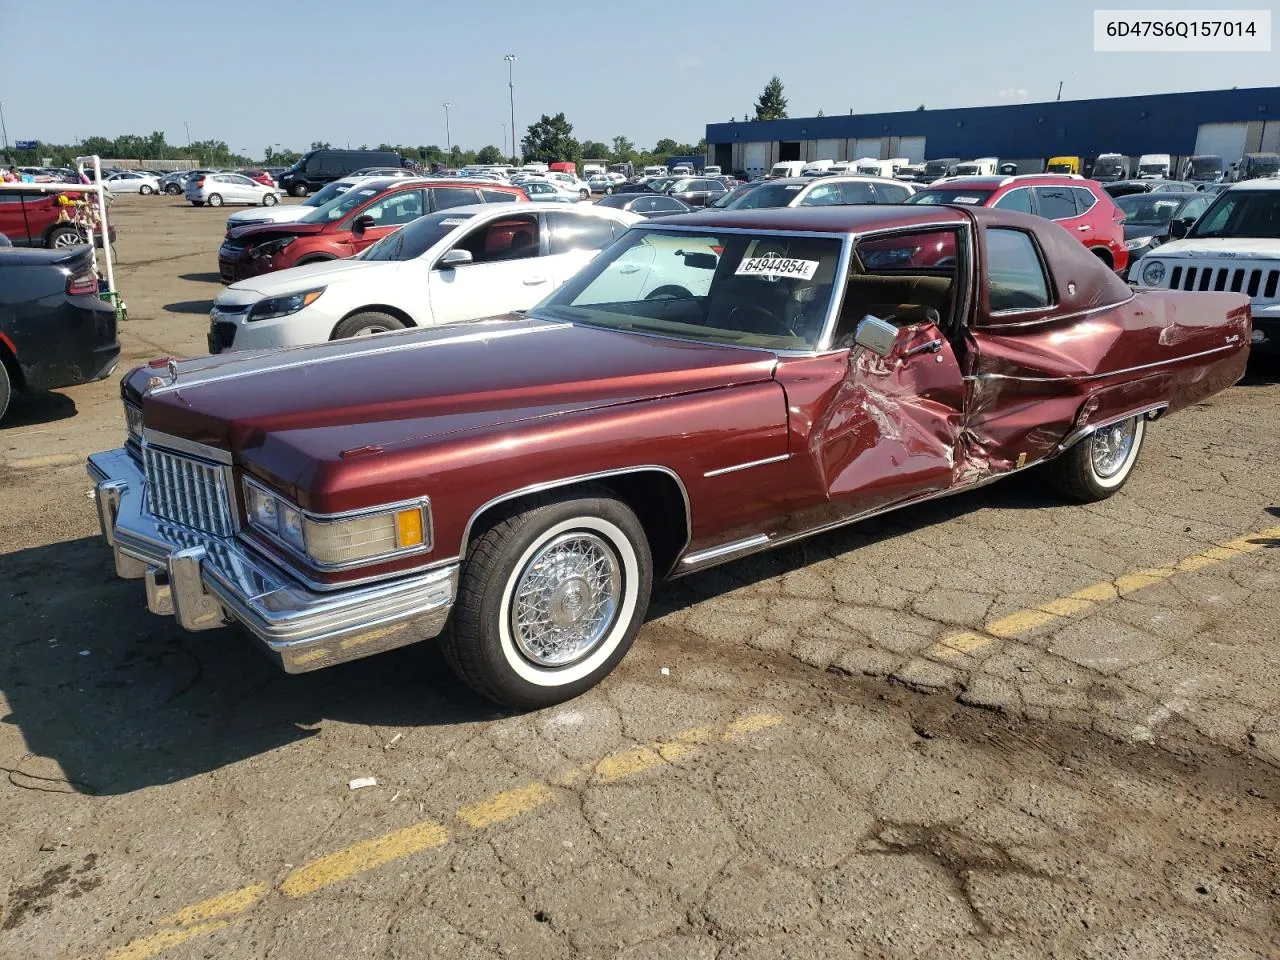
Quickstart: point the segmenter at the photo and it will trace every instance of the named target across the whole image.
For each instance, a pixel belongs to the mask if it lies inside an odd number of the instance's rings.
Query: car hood
[[[1280,260],[1280,239],[1250,238],[1223,238],[1186,239],[1176,240],[1159,247],[1160,259],[1184,258],[1191,259],[1207,258]]]
[[[283,236],[307,236],[321,233],[329,224],[292,222],[290,223],[274,223],[231,228],[226,234],[229,239],[255,242]]]
[[[139,368],[126,376],[125,395],[142,396],[146,429],[231,451],[239,464],[315,508],[348,461],[378,457],[385,473],[394,474],[396,461],[462,435],[498,434],[500,442],[513,442],[508,426],[523,421],[558,417],[603,407],[771,379],[777,359],[770,352],[604,330],[512,314],[480,321],[272,351],[234,353],[178,362],[172,383],[163,365]]]
[[[298,220],[316,208],[299,204],[285,206],[279,205],[269,208],[257,208],[250,210],[240,211],[229,216],[227,222],[228,230],[244,226],[258,226],[275,223],[290,223]]]
[[[239,305],[257,302],[260,298],[285,295],[320,286],[327,286],[351,278],[356,274],[368,275],[367,271],[398,263],[390,261],[365,262],[360,260],[349,259],[314,263],[265,274],[231,284],[220,293],[214,303]]]

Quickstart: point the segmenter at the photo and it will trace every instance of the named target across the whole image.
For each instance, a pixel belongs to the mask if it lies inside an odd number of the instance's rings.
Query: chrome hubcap
[[[353,335],[356,337],[369,336],[385,332],[388,332],[388,328],[380,326],[367,326],[356,331]]]
[[[1094,433],[1092,440],[1092,462],[1095,473],[1102,479],[1108,479],[1118,474],[1125,464],[1131,452],[1135,438],[1137,421],[1133,418],[1101,429]]]
[[[591,533],[575,532],[561,535],[541,547],[529,561],[520,575],[514,591],[510,617],[512,635],[521,654],[538,666],[561,667],[579,661],[592,653],[603,641],[614,624],[621,598],[621,563],[615,551],[605,540]]]

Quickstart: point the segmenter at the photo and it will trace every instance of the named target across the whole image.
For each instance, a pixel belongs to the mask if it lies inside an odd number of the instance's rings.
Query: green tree
[[[662,138],[655,145],[652,152],[655,156],[660,157],[665,161],[666,157],[679,153],[679,145],[673,139],[667,138]]]
[[[610,159],[616,162],[634,161],[637,152],[635,142],[624,136],[619,135],[612,138],[612,148],[609,153]]]
[[[504,153],[499,147],[491,145],[487,145],[476,152],[476,162],[481,164],[492,165],[503,163],[505,159]]]
[[[825,114],[822,108],[819,108],[817,111],[816,116],[821,117],[825,116]]]
[[[755,120],[766,120],[785,119],[788,115],[787,111],[788,101],[784,95],[782,82],[778,76],[774,75],[770,80],[755,105]]]
[[[608,159],[610,152],[608,146],[601,142],[597,141],[588,141],[581,144],[581,153],[584,158],[593,159]]]
[[[330,142],[313,141],[310,145],[310,150],[328,149],[332,149]]]
[[[530,125],[527,133],[521,142],[521,151],[526,162],[531,161],[551,162],[560,161],[578,162],[582,156],[581,145],[572,135],[572,127],[562,111],[553,117],[545,114],[535,123]]]

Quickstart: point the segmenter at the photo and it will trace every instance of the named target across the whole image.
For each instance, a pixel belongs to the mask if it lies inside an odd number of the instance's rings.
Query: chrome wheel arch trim
[[[666,475],[676,483],[684,505],[685,519],[684,539],[676,556],[677,564],[692,540],[692,511],[690,499],[684,481],[674,469],[662,465],[647,464],[600,471],[531,484],[492,498],[473,511],[464,528],[459,551],[459,557],[465,557],[477,519],[494,507],[512,500],[582,483],[641,473],[658,473]]]

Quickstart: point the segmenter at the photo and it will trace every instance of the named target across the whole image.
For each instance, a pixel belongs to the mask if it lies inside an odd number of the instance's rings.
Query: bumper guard
[[[113,551],[116,574],[125,579],[144,579],[148,609],[157,615],[173,616],[186,631],[211,630],[232,622],[242,625],[290,673],[306,672],[435,637],[443,630],[455,598],[459,566],[455,563],[391,580],[318,593],[235,538],[223,539],[153,516],[145,508],[145,479],[140,467],[124,448],[90,455],[86,469],[95,482],[95,499],[103,537]]]

